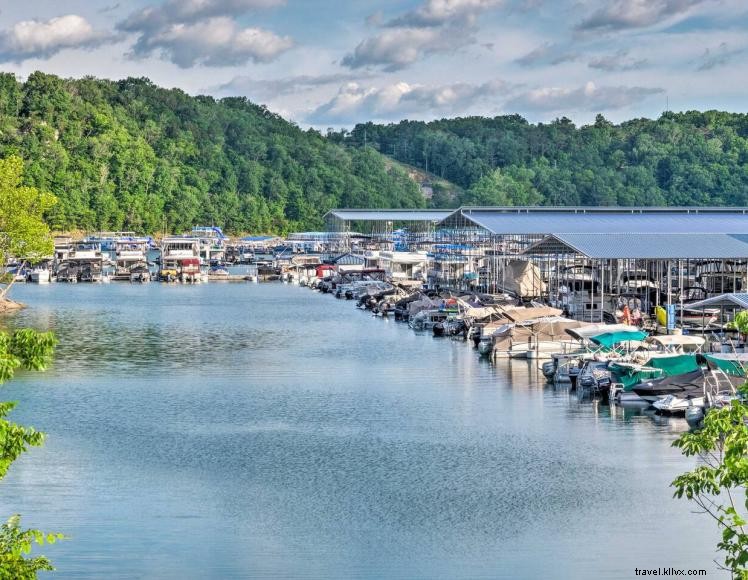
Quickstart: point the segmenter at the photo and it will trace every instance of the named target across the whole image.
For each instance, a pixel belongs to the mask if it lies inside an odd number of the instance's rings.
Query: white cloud
[[[141,32],[149,30],[153,31],[177,22],[186,23],[194,23],[204,19],[222,16],[238,16],[254,10],[270,8],[284,5],[286,0],[170,0],[159,6],[148,6],[133,13],[117,25],[119,29],[130,32]]]
[[[354,50],[342,59],[342,64],[350,68],[379,67],[386,71],[395,71],[406,67],[431,54],[448,52],[476,43],[476,19],[483,12],[503,5],[503,0],[427,0],[413,10],[385,22],[380,11],[367,18],[367,25],[383,28],[379,32],[361,41]]]
[[[49,20],[29,20],[18,22],[10,28],[0,32],[0,62],[20,62],[34,58],[48,58],[62,50],[74,48],[92,48],[98,46],[111,37],[109,33],[94,29],[86,19],[80,16],[72,14],[53,18]]]
[[[628,51],[622,49],[613,54],[605,55],[594,57],[588,62],[588,66],[591,68],[608,72],[636,70],[640,69],[648,65],[647,59],[636,59],[628,56]]]
[[[292,39],[258,27],[241,27],[233,18],[251,11],[285,4],[285,0],[170,0],[161,6],[144,8],[133,13],[117,25],[120,31],[138,34],[138,38],[131,51],[133,57],[142,57],[158,54],[185,69],[200,64],[207,66],[230,66],[243,64],[249,61],[260,62],[270,62],[295,44]]]
[[[469,32],[456,28],[391,28],[364,40],[357,46],[353,52],[344,57],[342,64],[350,68],[358,68],[370,66],[379,66],[388,71],[398,70],[412,64],[427,55],[454,50],[473,42],[474,38]]]
[[[337,84],[359,81],[372,76],[366,73],[343,73],[322,74],[317,76],[307,75],[301,75],[285,77],[274,79],[257,79],[244,75],[236,76],[229,81],[212,88],[209,92],[224,95],[238,95],[255,96],[261,98],[266,98],[281,95],[290,95],[305,92],[321,87]]]
[[[160,53],[182,68],[188,68],[198,64],[209,66],[229,66],[242,64],[250,60],[257,62],[269,62],[293,46],[293,40],[288,37],[280,37],[269,31],[258,28],[240,28],[232,19],[225,17],[217,17],[193,24],[175,24],[158,31],[139,42],[135,54],[142,55]]]
[[[317,108],[306,119],[313,124],[353,124],[357,122],[371,120],[390,120],[413,114],[422,119],[448,114],[467,114],[472,108],[480,103],[493,100],[506,94],[508,85],[502,81],[492,81],[481,84],[458,83],[446,85],[418,85],[401,81],[380,87],[366,87],[354,82],[345,84],[333,98]]]
[[[692,8],[705,2],[705,0],[611,0],[608,5],[598,9],[590,16],[578,25],[578,30],[617,30],[641,28],[652,26],[686,14]]]
[[[742,49],[732,49],[726,42],[722,42],[717,48],[713,49],[707,48],[697,61],[697,71],[707,71],[727,64],[736,57],[743,54],[746,50]]]
[[[592,82],[588,82],[583,87],[573,88],[546,87],[531,90],[515,96],[505,104],[505,109],[511,112],[557,112],[563,114],[574,112],[601,112],[626,108],[639,103],[651,96],[665,92],[660,88],[615,86],[597,86]]]
[[[439,26],[459,20],[463,20],[472,24],[477,16],[483,12],[503,5],[503,0],[427,0],[415,10],[407,13],[388,22],[386,26],[409,27],[428,27]]]
[[[550,42],[546,42],[514,61],[523,66],[550,65],[554,65],[577,60],[579,55],[573,52],[569,51],[558,45]]]

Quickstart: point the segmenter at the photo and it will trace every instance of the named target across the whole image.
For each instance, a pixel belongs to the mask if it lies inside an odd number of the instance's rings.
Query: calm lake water
[[[516,578],[630,579],[636,567],[706,568],[709,578],[721,578],[713,563],[717,534],[707,516],[693,514],[687,501],[671,499],[670,480],[696,464],[669,446],[686,423],[579,401],[565,390],[548,387],[524,361],[487,364],[468,343],[416,334],[405,325],[372,317],[345,301],[284,284],[113,285],[16,286],[12,295],[31,307],[11,319],[11,324],[55,329],[61,341],[54,366],[46,374],[24,374],[4,387],[3,397],[21,402],[12,418],[48,432],[47,444],[23,456],[0,486],[2,513],[21,512],[26,525],[68,534],[69,541],[44,549],[64,578],[232,579],[237,578]]]

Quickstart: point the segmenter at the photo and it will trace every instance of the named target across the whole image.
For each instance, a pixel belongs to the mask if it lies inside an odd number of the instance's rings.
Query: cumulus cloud
[[[550,42],[546,42],[514,61],[518,64],[527,67],[541,65],[554,65],[577,60],[579,56],[578,54],[565,50],[558,45]]]
[[[205,19],[223,16],[239,16],[254,10],[263,9],[284,5],[286,0],[170,0],[159,6],[148,6],[134,12],[117,25],[122,31],[141,33],[146,30],[155,31],[177,22],[184,23],[194,23]]]
[[[387,22],[387,26],[404,27],[433,27],[455,22],[457,20],[465,21],[472,24],[477,16],[482,12],[502,5],[504,0],[428,0],[414,10]]]
[[[227,82],[212,88],[208,92],[224,95],[237,95],[256,96],[262,98],[267,98],[279,95],[285,95],[301,93],[321,87],[337,84],[359,81],[373,76],[367,73],[347,73],[343,72],[313,76],[309,75],[301,75],[271,79],[257,79],[244,75],[237,76]]]
[[[707,71],[724,65],[745,52],[743,49],[731,49],[728,44],[723,42],[715,49],[707,48],[697,61],[697,71]]]
[[[505,95],[510,85],[502,81],[491,81],[483,84],[457,83],[448,85],[432,86],[418,85],[400,82],[381,87],[365,87],[358,83],[348,83],[340,88],[339,92],[329,101],[320,106],[311,113],[307,120],[314,124],[349,124],[364,120],[388,120],[416,113],[420,119],[442,114],[464,114],[477,104]]]
[[[612,72],[638,70],[647,66],[648,62],[646,59],[636,59],[628,56],[628,51],[624,50],[620,50],[613,54],[605,55],[593,58],[589,61],[588,66],[591,68],[608,72]]]
[[[156,54],[170,60],[182,68],[188,68],[199,64],[207,66],[230,66],[243,64],[249,61],[260,62],[272,61],[295,44],[292,39],[261,28],[239,26],[233,18],[258,9],[269,8],[285,4],[285,0],[171,0],[159,6],[150,6],[134,12],[116,26],[123,32],[138,34],[138,38],[132,49],[131,56],[144,57]]]
[[[352,52],[346,55],[341,61],[343,65],[353,69],[365,67],[380,67],[386,71],[394,71],[404,68],[425,57],[434,53],[447,52],[476,43],[476,19],[479,14],[503,4],[503,0],[426,0],[414,10],[385,22],[380,12],[366,19],[369,25],[382,28],[379,32],[361,41]]]
[[[293,40],[288,37],[282,37],[263,29],[250,27],[240,28],[233,19],[226,17],[217,17],[191,24],[181,23],[175,24],[141,38],[134,48],[134,55],[142,56],[158,53],[167,58],[180,67],[187,68],[200,64],[207,66],[226,66],[239,65],[251,60],[255,62],[269,62],[293,46]]]
[[[369,66],[380,66],[387,71],[393,71],[401,69],[417,61],[426,55],[454,50],[474,41],[473,37],[456,28],[443,29],[431,28],[391,28],[364,40],[357,46],[353,52],[345,56],[342,61],[343,65],[354,69]]]
[[[506,110],[522,113],[527,112],[557,112],[566,113],[575,111],[596,112],[621,109],[629,107],[642,101],[653,95],[663,93],[664,89],[647,87],[605,86],[598,87],[592,82],[588,82],[584,86],[576,88],[566,88],[548,87],[531,90],[515,96],[504,105]]]
[[[684,15],[692,8],[707,1],[705,0],[612,0],[605,6],[601,7],[580,23],[577,28],[579,30],[596,31],[594,30],[611,31],[630,29],[643,28],[655,25],[675,17]]]
[[[112,37],[109,33],[94,29],[86,19],[80,16],[72,14],[45,20],[29,20],[18,22],[8,29],[0,31],[0,62],[21,62],[33,58],[48,58],[65,49],[76,48],[94,48]]]

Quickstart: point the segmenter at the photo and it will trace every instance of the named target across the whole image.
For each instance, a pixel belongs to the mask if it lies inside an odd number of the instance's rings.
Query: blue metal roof
[[[326,214],[326,218],[333,217],[345,221],[391,221],[396,222],[419,221],[429,221],[436,222],[441,221],[450,215],[454,210],[403,209],[335,209]]]
[[[744,309],[748,309],[748,294],[744,293],[733,293],[731,294],[724,294],[706,299],[701,301],[689,304],[689,308],[699,309],[721,307],[732,307]]]
[[[243,241],[264,241],[272,239],[274,239],[274,236],[267,236],[261,235],[259,236],[247,236],[240,239]]]
[[[361,265],[365,264],[366,260],[363,256],[355,255],[350,253],[346,253],[335,257],[331,260],[334,264],[341,265]]]
[[[742,208],[462,208],[450,216],[452,221],[458,214],[494,234],[521,235],[563,233],[715,233],[748,234],[748,208]]]
[[[639,233],[633,234],[611,233],[554,234],[531,246],[524,252],[528,254],[539,254],[572,252],[596,259],[726,259],[735,258],[748,259],[748,243],[739,239],[744,236],[696,232],[698,233]]]

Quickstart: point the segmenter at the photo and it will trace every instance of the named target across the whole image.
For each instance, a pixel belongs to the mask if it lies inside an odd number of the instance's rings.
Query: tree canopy
[[[366,143],[400,161],[431,172],[456,184],[459,189],[456,199],[439,199],[438,204],[451,206],[476,203],[519,205],[618,205],[723,206],[748,205],[748,115],[715,111],[666,112],[656,120],[636,119],[615,126],[599,114],[594,124],[578,127],[565,117],[548,124],[531,124],[518,115],[445,119],[431,122],[405,121],[390,125],[359,124],[350,132],[329,133],[330,140],[357,148]]]
[[[515,205],[651,205],[696,206],[748,205],[748,115],[715,111],[665,113],[655,120],[635,119],[616,125],[599,115],[593,124],[578,127],[567,118],[533,125],[519,115],[446,119],[431,122],[407,121],[389,125],[361,124],[349,132],[303,130],[262,106],[239,97],[191,96],[178,89],[161,89],[144,77],[113,81],[90,78],[65,79],[35,71],[22,83],[11,74],[0,74],[0,158],[18,155],[26,164],[21,184],[54,194],[59,202],[43,211],[48,224],[55,229],[181,231],[197,224],[221,225],[230,232],[282,233],[321,228],[324,213],[334,207],[422,207],[427,204],[416,182],[389,157],[456,185],[451,193],[439,184],[430,203],[436,207],[455,207],[462,204]]]
[[[50,194],[40,191],[35,188],[21,185],[23,170],[23,162],[18,156],[11,156],[6,159],[0,159],[0,259],[4,265],[9,256],[23,257],[32,261],[52,254],[53,246],[48,227],[44,220],[44,214],[54,206],[55,198]]]
[[[246,231],[283,233],[293,229],[321,228],[323,213],[334,207],[418,207],[426,204],[416,183],[372,148],[350,149],[334,144],[314,130],[304,130],[244,98],[191,97],[179,89],[163,90],[144,78],[129,78],[118,82],[88,78],[71,80],[35,71],[22,84],[11,74],[0,74],[0,158],[19,154],[25,161],[23,184],[54,193],[60,202],[46,210],[47,221],[53,229],[66,230],[77,228],[91,230],[131,229],[146,232],[183,230],[200,223],[224,226],[230,232]]]
[[[15,514],[0,526],[0,580],[33,580],[37,578],[37,572],[54,569],[46,556],[29,556],[32,546],[55,542],[64,536],[54,533],[46,534],[38,530],[30,529],[25,530],[20,528],[20,516]],[[57,340],[51,332],[42,333],[31,329],[19,329],[12,333],[0,332],[0,384],[14,377],[15,369],[22,368],[30,370],[44,371],[51,360]],[[31,427],[27,427],[8,421],[7,416],[17,404],[10,402],[0,402],[0,481],[4,478],[13,462],[30,447],[42,445],[45,435]]]
[[[703,514],[709,515],[715,522],[723,537],[717,546],[725,559],[720,568],[730,571],[733,579],[748,580],[748,499],[745,494],[748,480],[748,407],[743,400],[737,399],[722,408],[711,410],[706,416],[701,429],[683,434],[672,444],[680,449],[684,455],[699,458],[697,466],[692,470],[677,477],[672,483],[677,498],[685,498],[695,503]],[[742,397],[747,394],[743,386]]]

